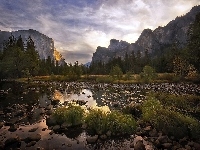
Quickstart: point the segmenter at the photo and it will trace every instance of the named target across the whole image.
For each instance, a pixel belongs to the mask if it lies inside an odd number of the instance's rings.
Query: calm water
[[[9,126],[3,126],[0,130],[0,141],[4,142],[9,137],[17,135],[22,138],[36,134],[41,134],[41,140],[37,142],[35,146],[30,147],[26,147],[26,143],[22,142],[21,149],[35,149],[38,147],[42,147],[46,149],[104,149],[116,148],[123,149],[130,149],[129,144],[129,138],[114,139],[98,143],[94,145],[88,145],[85,140],[87,134],[81,129],[77,129],[58,134],[49,134],[51,131],[46,124],[46,117],[49,116],[45,113],[41,115],[41,112],[56,101],[60,102],[56,106],[53,105],[53,109],[66,104],[72,101],[79,103],[85,103],[86,107],[107,106],[111,109],[120,109],[133,101],[139,103],[145,99],[146,94],[150,92],[150,91],[165,92],[184,95],[185,94],[189,94],[200,95],[200,86],[196,84],[182,84],[184,83],[176,84],[170,83],[156,84],[131,84],[127,85],[109,84],[99,84],[85,83],[69,82],[71,83],[63,82],[36,82],[34,86],[30,86],[26,84],[11,82],[0,82],[0,122],[11,122],[17,120],[17,124],[19,124],[19,128],[14,132],[8,132]],[[27,131],[35,127],[39,128],[35,132],[31,133]],[[23,110],[24,114],[20,116],[15,115],[19,113],[20,109]]]

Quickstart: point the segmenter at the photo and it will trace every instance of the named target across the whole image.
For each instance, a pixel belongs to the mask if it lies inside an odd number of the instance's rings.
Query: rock
[[[188,142],[187,138],[183,138],[179,140],[179,143],[184,146],[188,143]]]
[[[150,137],[157,137],[158,135],[158,131],[157,133],[156,129],[154,129],[150,131],[149,134]]]
[[[172,143],[166,143],[162,144],[162,145],[164,149],[171,149],[172,145]]]
[[[14,115],[16,117],[20,116],[20,117],[24,116],[25,112],[21,110],[17,111]]]
[[[185,145],[185,149],[189,150],[193,150],[192,149],[189,145]]]
[[[8,131],[13,132],[15,132],[19,126],[20,125],[15,124],[13,125],[11,125],[9,129],[8,130]]]
[[[82,129],[86,129],[87,128],[87,124],[85,122],[82,126]]]
[[[4,143],[0,141],[0,150],[3,150],[4,148]]]
[[[0,130],[4,125],[4,123],[2,122],[0,122]]]
[[[38,142],[41,138],[41,134],[34,134],[36,135],[32,135],[28,137],[24,140],[26,144],[27,143],[31,143],[29,142],[34,141]]]
[[[7,139],[4,144],[5,144],[4,147],[4,149],[14,149],[15,147],[15,149],[20,147],[21,145],[21,141],[19,137],[17,135],[16,137],[12,137]]]
[[[195,142],[194,141],[194,145],[193,145],[196,150],[200,150],[200,144]]]
[[[112,133],[111,131],[107,131],[106,135],[109,137],[113,134]]]
[[[151,130],[151,126],[148,126],[143,129],[145,131],[150,131]]]
[[[37,127],[35,128],[33,128],[28,131],[29,132],[34,132],[39,128]]]
[[[157,140],[162,144],[164,143],[168,143],[169,142],[169,138],[166,136],[159,136]]]
[[[96,142],[98,138],[98,135],[94,135],[96,136],[87,136],[86,140],[88,144],[91,144]]]
[[[104,134],[99,137],[103,140],[106,140],[107,138],[108,137]]]
[[[51,135],[55,132],[52,130],[52,131],[48,133]]]
[[[55,125],[53,128],[54,131],[59,131],[60,129],[60,125]]]
[[[46,115],[52,115],[53,114],[53,110],[48,110],[46,113]]]
[[[142,141],[137,141],[137,142],[134,146],[134,150],[146,150],[145,146]]]
[[[32,141],[26,145],[26,147],[30,147],[35,145],[36,143],[36,141]]]
[[[53,106],[51,105],[49,105],[47,106],[46,107],[47,110],[52,110],[53,108]]]
[[[39,114],[44,114],[45,113],[45,109],[44,108],[40,108],[39,110]]]
[[[72,126],[73,125],[65,122],[61,125],[61,128],[65,129]]]
[[[51,116],[47,118],[46,121],[46,125],[49,126],[53,126],[57,124],[55,117]]]
[[[39,147],[38,146],[36,150],[44,150],[44,148]]]

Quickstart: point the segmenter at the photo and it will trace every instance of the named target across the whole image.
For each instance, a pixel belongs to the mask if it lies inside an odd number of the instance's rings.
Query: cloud
[[[108,47],[110,39],[114,38],[120,40],[124,40],[130,43],[135,42],[141,33],[143,29],[148,28],[154,29],[159,26],[163,26],[178,16],[182,15],[189,11],[194,6],[200,4],[199,0],[181,0],[177,1],[171,0],[108,0],[58,0],[54,1],[44,0],[38,0],[30,1],[18,0],[16,4],[11,0],[1,0],[0,11],[0,30],[11,30],[28,29],[32,28],[54,39],[55,45],[65,58],[67,62],[78,60],[82,63],[85,63],[91,60],[92,55],[95,51],[97,46],[101,46]]]

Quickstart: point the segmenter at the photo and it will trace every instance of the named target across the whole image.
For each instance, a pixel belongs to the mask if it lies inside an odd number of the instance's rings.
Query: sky
[[[200,5],[200,0],[0,0],[0,30],[5,31],[11,31],[33,29],[38,31],[54,39],[55,47],[63,56],[67,62],[72,62],[78,61],[83,64],[91,61],[93,53],[96,51],[97,46],[108,47],[110,39],[114,39],[126,41],[133,44],[138,38],[143,30],[144,29],[149,28],[153,30],[159,26],[165,26],[170,21],[190,11],[193,6]]]

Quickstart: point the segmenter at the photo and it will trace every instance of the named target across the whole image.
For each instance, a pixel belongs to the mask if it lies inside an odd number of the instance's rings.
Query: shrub
[[[158,129],[169,135],[171,135],[175,137],[176,138],[182,138],[186,136],[189,136],[193,138],[199,138],[200,136],[200,126],[199,121],[189,116],[181,114],[181,113],[170,110],[171,109],[164,108],[158,100],[154,98],[150,98],[142,104],[142,111],[143,119],[148,122],[149,122],[153,125]]]
[[[123,114],[122,113],[117,111],[109,112],[103,112],[102,110],[98,109],[91,109],[89,113],[86,117],[85,120],[86,125],[87,123],[87,129],[90,134],[97,134],[102,135],[100,134],[105,134],[109,131],[110,131],[112,135],[119,135],[132,134],[134,131],[136,127],[136,123],[134,119],[131,115],[127,115]]]
[[[53,114],[53,115],[56,119],[56,121],[60,124],[64,123],[64,122],[69,124],[70,125],[75,126],[81,124],[83,121],[84,114],[84,110],[80,107],[82,106],[77,106],[70,104],[67,108],[65,107],[60,107],[55,110]]]
[[[111,83],[115,80],[113,78],[109,76],[110,77],[106,76],[101,76],[97,78],[96,81],[100,83]]]

